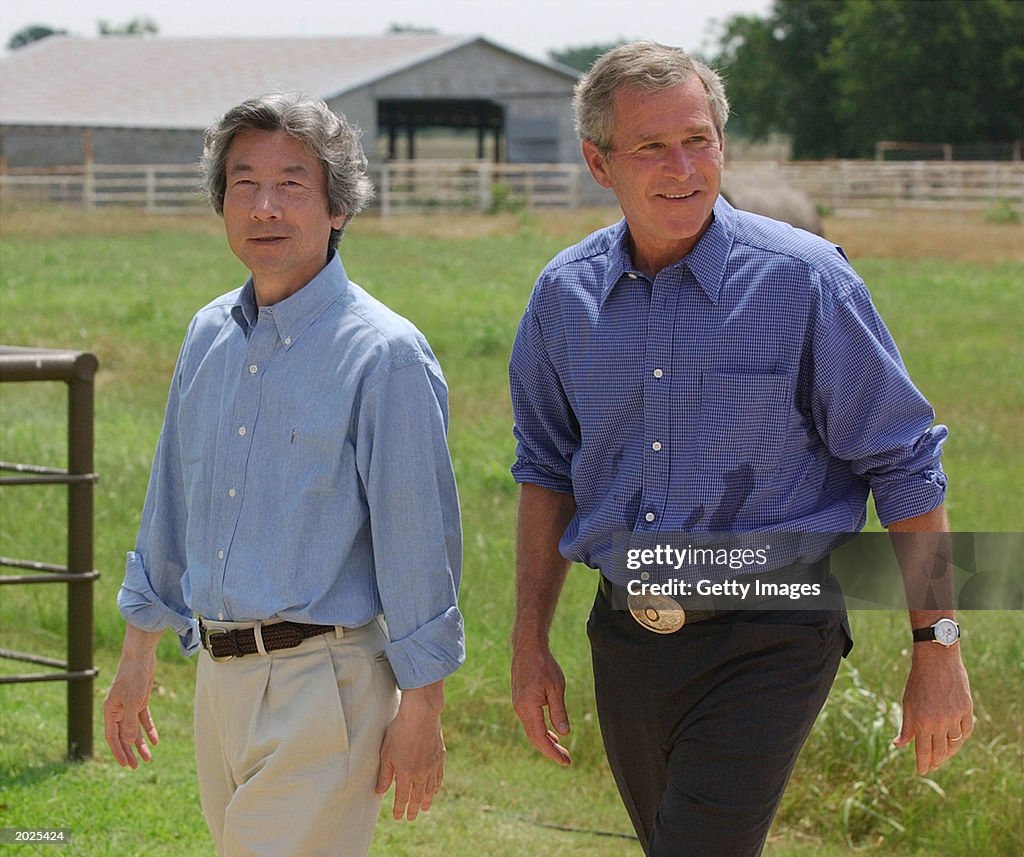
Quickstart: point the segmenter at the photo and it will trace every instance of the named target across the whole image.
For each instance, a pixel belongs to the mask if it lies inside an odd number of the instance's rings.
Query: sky
[[[435,28],[445,35],[483,35],[498,43],[538,59],[545,59],[549,49],[645,37],[697,53],[716,44],[715,25],[734,14],[767,15],[772,0],[1,0],[0,5],[0,46],[5,46],[13,34],[29,24],[42,24],[80,36],[96,36],[98,19],[117,25],[143,15],[156,21],[161,36],[251,36],[380,35],[393,23]]]

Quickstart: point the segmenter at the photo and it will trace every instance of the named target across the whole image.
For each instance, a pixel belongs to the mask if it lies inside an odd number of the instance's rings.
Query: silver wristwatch
[[[960,627],[954,620],[947,618],[942,618],[928,627],[913,629],[913,642],[924,642],[929,641],[938,643],[946,647],[954,645],[960,638]]]

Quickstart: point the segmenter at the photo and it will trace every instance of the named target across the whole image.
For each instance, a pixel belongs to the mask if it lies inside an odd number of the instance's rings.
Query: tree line
[[[791,139],[793,156],[802,159],[871,157],[876,141],[891,140],[936,143],[1010,143],[1024,139],[1024,2],[1020,0],[776,0],[766,17],[739,15],[726,20],[715,52],[704,58],[724,75],[732,108],[731,132],[756,140],[778,132]],[[584,71],[611,43],[552,51],[550,58]]]

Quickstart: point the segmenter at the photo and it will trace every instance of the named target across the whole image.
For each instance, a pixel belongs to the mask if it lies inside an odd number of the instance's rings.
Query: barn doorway
[[[379,134],[385,137],[386,155],[389,160],[404,159],[415,160],[418,155],[429,157],[464,157],[462,152],[468,144],[478,160],[490,159],[497,163],[506,159],[505,130],[505,110],[499,103],[484,99],[383,99],[378,102],[377,128]]]

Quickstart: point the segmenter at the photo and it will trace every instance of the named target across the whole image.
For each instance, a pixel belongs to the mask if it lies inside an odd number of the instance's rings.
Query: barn
[[[399,34],[374,37],[244,38],[50,37],[12,52],[0,62],[0,168],[67,166],[85,164],[194,164],[201,150],[201,131],[231,106],[252,95],[271,90],[297,90],[323,98],[363,131],[364,146],[372,157],[414,159],[428,129],[453,129],[472,139],[476,158],[511,163],[566,163],[580,160],[569,103],[577,74],[570,69],[530,58],[481,37]]]

